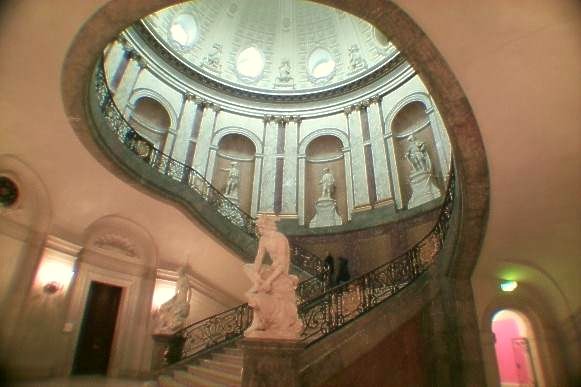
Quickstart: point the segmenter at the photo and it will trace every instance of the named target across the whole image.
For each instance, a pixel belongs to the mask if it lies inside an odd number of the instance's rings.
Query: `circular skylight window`
[[[239,74],[244,77],[249,78],[255,79],[259,77],[262,73],[264,69],[265,61],[263,56],[259,49],[255,47],[248,47],[239,53],[236,63],[236,69]]]
[[[308,71],[309,75],[316,79],[320,79],[327,78],[332,75],[336,67],[336,63],[331,54],[328,50],[321,48],[316,48],[310,55],[308,59],[307,66]]]
[[[188,49],[193,46],[198,36],[198,27],[194,16],[190,14],[179,14],[173,19],[169,29],[169,40],[181,49]]]

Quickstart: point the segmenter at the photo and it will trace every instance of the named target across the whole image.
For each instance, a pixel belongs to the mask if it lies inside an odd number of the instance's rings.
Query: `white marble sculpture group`
[[[441,192],[434,182],[432,172],[432,164],[425,143],[417,139],[412,135],[408,137],[408,147],[404,156],[409,162],[411,169],[409,178],[411,190],[411,196],[406,207],[412,208],[428,202],[441,196]]]
[[[171,335],[185,327],[186,320],[189,314],[192,291],[192,286],[187,273],[187,267],[185,266],[178,269],[178,279],[176,285],[176,292],[173,297],[162,305],[158,311],[154,331],[155,334],[164,335]]]
[[[288,241],[284,234],[277,230],[276,219],[271,216],[261,215],[256,222],[260,236],[257,254],[253,264],[247,264],[244,268],[253,285],[246,293],[248,303],[253,309],[254,314],[252,324],[245,332],[245,337],[272,339],[294,340],[299,338],[303,325],[298,316],[295,291],[298,283],[298,277],[289,274],[290,260],[290,249]],[[270,256],[272,264],[268,265],[262,264],[266,254]]]

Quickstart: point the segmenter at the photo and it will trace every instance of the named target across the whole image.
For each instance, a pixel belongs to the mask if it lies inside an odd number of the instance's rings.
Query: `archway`
[[[545,385],[543,380],[541,366],[535,336],[528,318],[523,314],[514,310],[508,309],[503,309],[494,314],[492,318],[492,329],[495,340],[495,350],[500,382],[501,387],[516,386],[541,386]]]

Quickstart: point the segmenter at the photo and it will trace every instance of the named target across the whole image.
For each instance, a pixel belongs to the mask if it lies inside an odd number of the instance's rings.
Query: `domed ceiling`
[[[187,2],[163,9],[143,19],[143,24],[161,45],[191,69],[218,82],[251,92],[285,94],[303,94],[336,88],[361,78],[386,66],[398,53],[394,46],[377,30],[368,23],[342,11],[306,1],[294,0],[201,0]]]

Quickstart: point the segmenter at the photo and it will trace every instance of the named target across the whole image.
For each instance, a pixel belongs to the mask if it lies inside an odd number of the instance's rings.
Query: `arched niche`
[[[395,115],[391,123],[391,131],[393,135],[394,147],[397,163],[397,171],[400,183],[401,194],[404,204],[409,208],[413,207],[410,202],[413,193],[411,178],[414,173],[414,169],[408,153],[413,145],[412,143],[419,144],[423,144],[431,165],[430,169],[432,176],[431,182],[438,188],[440,192],[445,192],[445,177],[448,171],[443,171],[442,165],[446,165],[440,159],[433,131],[434,129],[431,120],[424,104],[417,101],[406,103]],[[438,195],[433,199],[437,199]]]
[[[147,96],[143,96],[136,99],[130,114],[129,123],[137,132],[152,143],[157,149],[163,149],[164,147],[168,132],[172,122],[171,117],[169,113],[162,103],[153,98]]]
[[[214,167],[214,172],[212,180],[212,184],[228,197],[235,202],[237,197],[241,208],[249,214],[251,211],[252,197],[254,178],[255,160],[256,150],[254,143],[247,137],[243,135],[235,133],[231,133],[222,137],[219,142]],[[239,169],[239,180],[237,188],[229,186],[229,181],[230,169]]]
[[[323,135],[317,137],[307,144],[305,154],[306,158],[305,167],[305,195],[304,199],[305,207],[305,224],[309,223],[315,215],[315,204],[322,194],[320,181],[323,169],[328,168],[334,178],[335,186],[331,196],[336,200],[337,210],[345,224],[348,218],[345,164],[343,149],[343,144],[338,137],[331,135]]]

